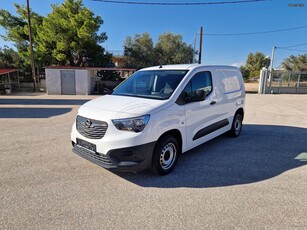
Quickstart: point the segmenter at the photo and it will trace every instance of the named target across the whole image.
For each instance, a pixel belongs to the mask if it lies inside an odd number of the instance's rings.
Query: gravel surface
[[[238,139],[222,136],[188,152],[180,158],[174,171],[169,175],[162,177],[156,176],[146,171],[138,174],[128,173],[113,173],[85,160],[71,152],[70,131],[79,106],[95,96],[50,96],[37,94],[32,96],[0,96],[0,229],[307,229],[307,114],[307,95],[267,95],[247,94],[246,111],[242,134]]]

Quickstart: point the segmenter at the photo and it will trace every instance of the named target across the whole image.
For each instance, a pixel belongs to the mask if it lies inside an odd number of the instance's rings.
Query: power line
[[[275,48],[286,50],[300,52],[306,52],[307,54],[307,51],[305,50],[304,50],[290,49],[281,47],[277,47]]]
[[[177,2],[174,3],[170,2],[143,2],[129,1],[103,0],[91,0],[94,1],[106,3],[121,4],[140,5],[149,5],[168,6],[187,6],[206,5],[214,5],[231,4],[250,3],[259,2],[272,1],[270,0],[248,0],[234,1],[230,1],[210,2],[193,2],[195,3],[189,2],[181,2],[183,3]]]
[[[290,46],[278,47],[279,48],[289,48],[301,46],[307,45],[307,43],[303,43],[299,44]]]
[[[303,29],[307,28],[307,26],[302,26],[298,27],[283,29],[267,31],[249,32],[245,33],[203,33],[204,36],[241,36],[250,35],[265,34],[272,33],[283,32],[287,31]]]

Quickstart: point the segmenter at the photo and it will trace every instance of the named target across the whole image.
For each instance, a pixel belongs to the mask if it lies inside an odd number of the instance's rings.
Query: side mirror
[[[181,105],[182,105],[186,104],[187,100],[186,92],[184,91],[182,92],[181,92],[180,96],[177,98],[176,103],[176,104]]]
[[[183,105],[187,103],[193,102],[204,101],[206,97],[205,91],[203,90],[195,90],[192,95],[188,95],[184,90],[177,99],[176,102],[176,104],[181,105]]]
[[[206,97],[205,91],[203,90],[196,90],[195,95],[195,101],[204,101]]]

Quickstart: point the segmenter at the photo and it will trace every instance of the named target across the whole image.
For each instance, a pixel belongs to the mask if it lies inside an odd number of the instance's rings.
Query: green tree
[[[17,52],[13,49],[6,46],[4,48],[0,48],[0,68],[19,68],[21,65],[22,61]]]
[[[245,66],[241,66],[240,69],[242,73],[244,79],[247,80],[253,77],[259,77],[260,73],[260,70],[264,67],[268,67],[270,60],[270,59],[266,57],[263,53],[257,52],[255,53],[249,53],[247,58]]]
[[[175,64],[190,63],[192,59],[193,61],[194,52],[193,48],[189,45],[182,41],[182,35],[178,34],[178,35],[168,32],[170,33],[165,33],[159,36],[158,42],[156,43],[155,48],[155,62],[158,64]]]
[[[14,4],[16,10],[17,16],[12,15],[11,13],[5,10],[0,10],[0,25],[6,30],[6,35],[1,35],[2,38],[7,41],[12,41],[15,45],[17,49],[18,54],[20,58],[17,63],[13,63],[15,67],[20,68],[27,72],[32,70],[30,70],[29,45],[29,37],[27,19],[27,11],[25,6],[23,5]],[[34,42],[33,41],[34,50],[37,45],[36,40],[37,42],[37,31],[42,22],[43,17],[34,12],[31,12],[32,34]],[[35,55],[35,60],[37,64],[39,60],[38,55]],[[16,57],[14,61],[17,61]]]
[[[100,16],[94,16],[92,11],[82,5],[82,0],[67,0],[61,5],[52,5],[53,12],[45,18],[32,11],[31,12],[32,33],[34,50],[34,54],[36,66],[41,68],[46,65],[55,64],[78,66],[105,66],[111,62],[112,54],[105,54],[105,51],[99,44],[108,38],[104,32],[97,34],[103,22]],[[6,41],[11,41],[16,45],[19,57],[23,60],[18,68],[21,68],[30,73],[29,42],[26,6],[15,4],[17,16],[13,15],[9,12],[4,10],[0,10],[0,25],[5,29],[6,33],[3,37]]]
[[[296,56],[292,55],[284,60],[282,64],[283,68],[289,71],[307,71],[307,54],[303,54],[305,55],[300,55]]]
[[[244,66],[240,66],[240,70],[242,74],[244,81],[248,81],[248,80],[250,77],[250,71]]]
[[[103,23],[101,16],[94,16],[94,13],[89,9],[83,6],[82,0],[65,0],[64,4],[58,5],[56,4],[52,5],[53,12],[48,15],[43,21],[38,33],[38,38],[37,40],[39,52],[51,57],[60,64],[64,65],[68,64],[72,66],[81,66],[92,65],[100,58],[104,58],[104,49],[98,44],[105,41],[107,37],[105,32],[97,33]]]
[[[154,50],[152,38],[150,37],[149,33],[143,33],[142,35],[136,34],[135,34],[134,38],[128,36],[125,41],[124,46],[124,56],[126,56],[127,60],[126,66],[129,68],[136,68],[138,69],[153,65],[154,63]]]
[[[169,33],[161,34],[156,44],[154,45],[149,33],[143,33],[142,35],[136,34],[133,38],[129,36],[126,39],[124,45],[124,54],[127,58],[127,62],[126,66],[130,68],[136,68],[138,69],[154,65],[176,64],[189,63],[193,60],[194,51],[193,48],[182,41],[182,36]]]

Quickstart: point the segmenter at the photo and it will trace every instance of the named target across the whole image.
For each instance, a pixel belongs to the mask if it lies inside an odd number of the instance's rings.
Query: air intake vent
[[[87,118],[81,116],[77,116],[76,123],[76,127],[78,132],[83,136],[90,139],[99,139],[103,138],[107,130],[108,126],[107,122],[95,120]]]

